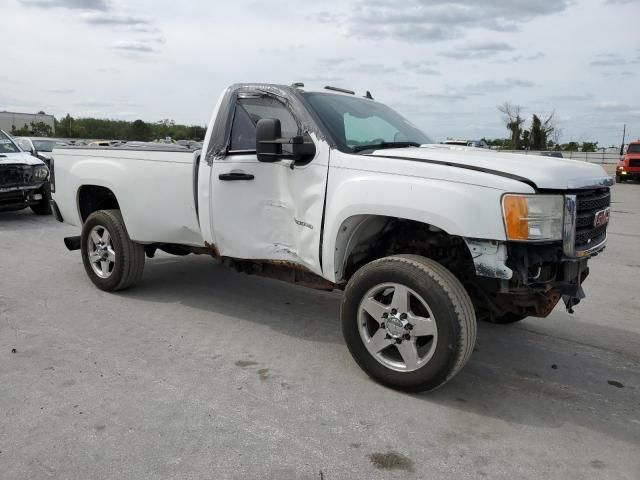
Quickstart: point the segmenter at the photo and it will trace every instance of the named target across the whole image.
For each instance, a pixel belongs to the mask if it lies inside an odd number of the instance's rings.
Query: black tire
[[[510,324],[518,322],[528,317],[525,315],[521,315],[509,312],[501,316],[489,317],[488,316],[486,320],[491,323],[498,324]]]
[[[617,176],[615,177],[616,183],[622,183],[623,181],[623,179],[619,176]]]
[[[347,345],[353,357],[360,367],[372,378],[385,386],[409,392],[417,392],[433,390],[443,385],[455,376],[467,362],[473,351],[476,339],[476,320],[473,304],[468,294],[458,279],[447,269],[433,260],[415,255],[397,255],[383,258],[372,262],[359,269],[349,281],[346,287],[341,307],[341,315],[343,334]],[[422,297],[432,312],[437,328],[437,340],[431,359],[415,370],[404,372],[394,370],[382,364],[368,351],[360,334],[359,313],[361,300],[373,287],[390,282],[406,286]]]
[[[119,210],[100,210],[91,214],[84,223],[81,236],[81,251],[83,263],[88,276],[99,289],[106,291],[116,291],[128,288],[136,283],[141,279],[144,267],[145,255],[143,245],[131,241]],[[90,233],[97,225],[109,231],[115,256],[112,272],[108,278],[102,278],[94,272],[89,259],[89,243],[88,238]]]
[[[30,207],[34,214],[39,215],[50,215],[52,212],[50,201],[50,187],[47,183],[46,186],[42,188],[41,193],[43,198],[39,203]]]

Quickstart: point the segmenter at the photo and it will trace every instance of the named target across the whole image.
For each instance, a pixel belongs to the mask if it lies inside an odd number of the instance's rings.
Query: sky
[[[314,1],[118,0],[0,0],[0,37],[4,62],[0,72],[0,111],[47,112],[59,117],[65,115],[152,121],[170,118],[179,123],[206,125],[222,89],[235,82],[303,83],[315,86],[331,85],[355,90],[359,95],[369,90],[377,100],[392,106],[437,141],[447,139],[503,138],[509,136],[496,106],[507,101],[522,107],[525,116],[554,114],[563,141],[598,141],[600,146],[619,145],[624,123],[631,138],[640,138],[640,0],[333,0]]]

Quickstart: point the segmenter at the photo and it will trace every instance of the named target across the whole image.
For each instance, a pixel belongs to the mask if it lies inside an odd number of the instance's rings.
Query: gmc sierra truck
[[[340,317],[344,338],[354,359],[367,374],[380,383],[406,391],[433,390],[450,380],[470,358],[476,338],[476,318],[507,324],[529,316],[546,317],[562,298],[569,312],[584,295],[581,285],[588,274],[588,261],[606,246],[612,180],[600,166],[571,160],[497,153],[484,149],[465,148],[451,149],[436,144],[406,119],[368,94],[362,97],[338,88],[308,89],[301,85],[235,84],[224,91],[215,108],[201,152],[180,151],[165,145],[155,148],[107,148],[63,147],[54,149],[54,215],[81,230],[81,235],[64,239],[69,250],[79,249],[88,276],[99,289],[116,292],[140,281],[146,256],[151,258],[158,249],[175,255],[206,254],[242,272],[269,276],[314,288],[343,291]]]

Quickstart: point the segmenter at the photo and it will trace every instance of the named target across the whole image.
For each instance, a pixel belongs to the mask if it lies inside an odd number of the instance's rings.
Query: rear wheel
[[[416,392],[436,389],[454,377],[469,359],[476,340],[476,322],[473,306],[465,289],[452,273],[433,260],[413,255],[399,255],[384,258],[370,263],[358,270],[350,280],[345,290],[341,311],[343,333],[348,347],[355,360],[368,375],[382,384],[405,391]]]
[[[620,177],[620,176],[616,176],[616,183],[621,183],[625,180]]]
[[[139,281],[143,272],[145,256],[143,246],[134,242],[130,239],[119,210],[101,210],[91,214],[87,219],[83,227],[81,238],[81,249],[84,267],[89,277],[98,288],[107,291],[115,291],[127,288]]]

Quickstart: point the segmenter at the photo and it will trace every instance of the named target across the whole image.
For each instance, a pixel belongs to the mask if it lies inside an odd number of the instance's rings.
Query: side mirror
[[[266,118],[258,121],[256,127],[256,149],[258,160],[262,162],[274,162],[284,159],[292,159],[296,162],[312,159],[316,153],[315,145],[310,141],[305,142],[305,136],[298,136],[287,138],[281,138],[281,125],[280,120],[271,118]]]
[[[277,141],[281,139],[281,124],[280,120],[271,118],[263,118],[258,121],[256,127],[256,151],[258,160],[262,162],[274,162],[279,161],[282,150],[281,144]]]

